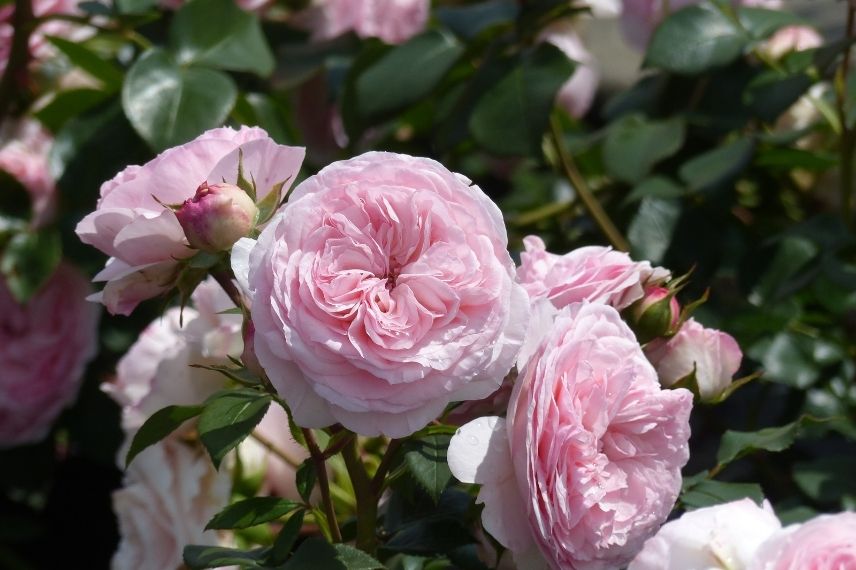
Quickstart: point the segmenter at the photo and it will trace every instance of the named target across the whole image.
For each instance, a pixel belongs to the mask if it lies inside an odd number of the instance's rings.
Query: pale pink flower
[[[191,367],[190,364],[215,364],[230,365],[227,356],[239,357],[242,350],[240,315],[217,313],[234,306],[216,283],[210,280],[199,285],[193,295],[194,309],[186,306],[183,311],[183,327],[181,309],[171,308],[147,327],[118,364],[116,379],[101,386],[122,408],[122,419],[124,430],[135,431],[155,412],[169,405],[194,405],[203,403],[207,397],[226,386],[227,379],[218,372]]]
[[[682,517],[663,525],[656,535],[647,541],[642,550],[630,564],[627,570],[708,570],[716,568],[727,568],[733,570],[746,570],[760,545],[782,527],[767,501],[760,507],[749,498],[686,512]]]
[[[304,156],[304,148],[277,145],[262,129],[243,127],[238,131],[225,127],[208,131],[189,143],[165,151],[144,166],[129,166],[101,187],[101,194],[96,211],[86,216],[78,225],[76,231],[82,241],[95,247],[110,256],[104,270],[95,277],[95,281],[107,281],[103,291],[92,298],[103,303],[111,313],[129,315],[139,302],[158,295],[170,289],[176,276],[178,260],[192,256],[197,251],[190,248],[175,213],[162,204],[179,204],[194,196],[201,183],[236,182],[239,154],[243,153],[245,176],[256,181],[259,200],[263,199],[276,183],[286,181],[284,191],[293,182]]]
[[[557,104],[568,112],[572,117],[579,118],[584,116],[590,108],[596,94],[599,81],[599,73],[596,68],[594,59],[586,49],[574,28],[572,19],[555,21],[539,33],[539,41],[550,43],[561,50],[570,59],[577,63],[577,67],[571,76],[560,89],[556,98]]]
[[[397,44],[402,43],[421,32],[427,24],[430,7],[430,0],[315,0],[310,7],[296,17],[297,23],[312,30],[312,39],[317,40],[328,40],[352,31],[361,38],[378,38],[389,44]]]
[[[586,301],[607,304],[621,310],[643,297],[645,286],[662,282],[670,276],[669,270],[658,267],[652,267],[648,261],[634,262],[628,254],[605,247],[593,246],[582,247],[563,255],[558,255],[547,252],[543,240],[536,236],[527,236],[524,240],[525,252],[521,254],[521,265],[517,271],[517,279],[526,290],[533,302],[543,298],[549,299],[555,307],[560,308],[576,302]]]
[[[4,281],[0,280],[0,409],[0,448],[35,442],[44,438],[61,411],[76,399],[86,365],[97,352],[98,309],[83,300],[92,289],[85,277],[72,266],[62,263],[43,287],[24,305],[18,304],[11,295]]]
[[[237,278],[251,298],[255,353],[276,388],[290,405],[299,426],[319,427],[338,422],[361,434],[400,437],[413,433],[438,415],[449,402],[484,398],[497,389],[512,365],[525,333],[528,308],[525,293],[513,280],[514,267],[507,250],[507,236],[500,211],[481,190],[432,160],[376,151],[329,166],[297,187],[281,213],[263,230],[257,243],[243,238],[233,249],[232,260]]]
[[[694,372],[702,401],[713,399],[727,389],[740,366],[742,358],[742,351],[733,337],[719,330],[706,328],[692,318],[686,321],[675,336],[670,339],[656,339],[645,346],[645,353],[657,371],[661,384],[667,387],[690,375]]]
[[[687,390],[662,390],[636,339],[613,307],[579,302],[560,311],[552,328],[520,372],[506,418],[481,418],[462,427],[451,441],[447,458],[452,472],[460,481],[483,484],[477,501],[485,504],[482,520],[485,529],[512,552],[519,567],[586,570],[616,568],[628,563],[668,516],[681,488],[680,468],[688,461],[689,416],[693,397]]]
[[[52,217],[55,207],[56,184],[49,167],[49,152],[54,139],[37,121],[24,117],[18,121],[5,123],[0,134],[0,168],[14,178],[29,192],[32,205],[32,226],[39,227],[47,224]]]
[[[759,47],[762,51],[774,59],[778,59],[790,52],[797,51],[801,51],[818,47],[823,44],[823,38],[814,28],[807,26],[788,26],[780,29],[763,44]]]
[[[845,512],[834,515],[821,515],[804,523],[789,526],[772,535],[759,549],[747,570],[856,570],[856,513]]]
[[[111,564],[112,570],[163,570],[181,568],[183,564],[182,551],[187,544],[217,545],[220,541],[216,531],[205,531],[204,527],[213,516],[229,503],[231,483],[229,471],[216,471],[204,450],[198,446],[193,446],[174,438],[170,438],[146,449],[137,456],[127,470],[123,487],[112,494],[113,508],[118,520],[121,539]]]

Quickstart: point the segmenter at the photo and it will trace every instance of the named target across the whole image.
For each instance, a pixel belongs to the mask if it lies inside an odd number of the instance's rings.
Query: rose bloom
[[[482,399],[497,390],[513,362],[525,332],[528,306],[524,290],[513,281],[514,267],[507,250],[507,238],[500,210],[479,188],[432,160],[388,153],[374,152],[331,165],[299,185],[279,215],[262,232],[257,243],[243,238],[232,251],[233,268],[252,300],[255,354],[276,388],[289,404],[299,426],[320,427],[337,422],[361,434],[403,437],[426,425],[451,401]]]
[[[192,256],[197,252],[190,248],[175,213],[162,204],[179,204],[193,197],[198,187],[205,183],[236,182],[239,152],[243,152],[245,177],[256,181],[258,201],[263,199],[275,184],[286,180],[283,190],[287,190],[297,174],[304,155],[302,148],[277,145],[262,129],[243,127],[238,131],[225,127],[208,131],[189,143],[165,151],[143,166],[130,166],[102,185],[96,211],[88,215],[78,224],[76,231],[82,242],[95,246],[110,257],[104,270],[96,276],[95,281],[107,281],[104,290],[92,299],[104,303],[111,313],[127,315],[143,300],[159,295],[172,287],[178,268],[178,260]]]
[[[548,298],[556,308],[561,308],[575,302],[586,301],[611,305],[620,311],[644,296],[645,285],[652,285],[665,280],[670,276],[669,270],[652,266],[647,261],[635,262],[626,253],[615,251],[610,248],[597,246],[582,247],[563,255],[558,255],[547,252],[543,240],[536,236],[528,236],[523,240],[525,252],[521,254],[521,265],[517,271],[517,278],[534,302],[542,298]]]
[[[748,570],[856,570],[856,513],[845,512],[833,515],[821,515],[802,524],[788,526],[775,534],[762,544]]]
[[[3,372],[0,376],[0,448],[36,442],[44,438],[61,411],[76,399],[86,365],[96,355],[97,339],[98,309],[85,301],[85,296],[92,290],[84,275],[63,262],[48,281],[25,305],[21,305],[13,298],[4,281],[0,279],[0,368]]]
[[[732,570],[746,570],[759,546],[782,527],[767,501],[760,507],[749,498],[686,512],[681,518],[667,523],[655,535],[646,542],[642,550],[630,564],[627,570],[708,570],[716,568],[726,568]]]
[[[787,26],[780,29],[763,44],[760,49],[766,54],[774,59],[778,59],[787,54],[794,51],[800,51],[820,47],[823,43],[823,39],[820,35],[814,28],[807,26]]]
[[[688,461],[689,416],[693,397],[687,390],[662,390],[633,334],[613,307],[579,302],[560,311],[550,331],[520,372],[505,420],[498,418],[481,418],[462,427],[452,439],[448,453],[450,470],[461,481],[483,485],[477,500],[485,505],[482,515],[483,527],[511,551],[520,568],[587,569],[618,568],[629,562],[669,514],[681,488],[680,468]]]
[[[29,193],[32,205],[32,225],[37,228],[49,222],[53,214],[55,198],[55,182],[49,168],[48,155],[54,138],[35,120],[23,118],[17,121],[5,123],[0,130],[0,168],[18,181]]]
[[[185,443],[173,437],[146,449],[137,456],[126,471],[124,487],[112,493],[113,508],[118,520],[121,539],[111,564],[112,570],[163,570],[183,567],[182,549],[189,544],[217,545],[219,541],[216,531],[204,531],[204,527],[213,516],[228,504],[231,484],[229,471],[215,471],[203,448]]]
[[[430,8],[430,0],[314,0],[310,7],[299,14],[295,23],[311,30],[313,40],[329,40],[351,31],[361,38],[378,38],[389,44],[400,44],[421,32],[427,24]]]
[[[662,386],[671,386],[694,372],[702,401],[714,399],[727,389],[740,366],[742,358],[742,351],[733,337],[719,330],[706,328],[691,318],[683,324],[677,334],[670,339],[656,339],[646,345],[645,353],[656,369]]]
[[[580,118],[584,116],[590,108],[596,94],[600,75],[594,65],[594,59],[584,46],[570,19],[555,21],[539,33],[539,40],[549,43],[560,49],[568,58],[578,63],[577,67],[568,81],[565,82],[558,92],[556,100],[558,105],[564,109],[573,117]]]
[[[204,402],[207,397],[226,386],[226,378],[218,372],[190,367],[191,364],[229,364],[227,355],[237,357],[242,352],[241,329],[242,316],[230,314],[222,315],[217,313],[234,306],[217,284],[210,279],[198,286],[192,297],[196,309],[185,307],[183,311],[183,327],[181,309],[171,308],[149,325],[119,362],[115,380],[101,386],[122,408],[123,426],[126,430],[136,430],[155,412],[169,405],[195,405]]]

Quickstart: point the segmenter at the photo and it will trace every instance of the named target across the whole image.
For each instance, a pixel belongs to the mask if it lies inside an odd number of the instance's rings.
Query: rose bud
[[[258,210],[252,198],[241,188],[228,183],[208,184],[204,182],[198,188],[193,198],[187,199],[175,213],[191,246],[197,249],[212,252],[226,251],[239,239],[249,234],[257,221]]]
[[[626,315],[640,343],[644,344],[656,338],[665,336],[676,329],[679,323],[681,310],[674,292],[665,287],[655,286],[646,289],[644,297],[632,305],[628,310]]]

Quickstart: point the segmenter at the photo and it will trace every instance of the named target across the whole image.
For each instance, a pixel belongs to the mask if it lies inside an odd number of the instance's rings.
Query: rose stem
[[[323,454],[319,447],[311,430],[306,428],[300,428],[305,439],[315,468],[325,514],[327,518],[333,540],[336,542],[342,542],[342,538],[331,499],[329,482]]]
[[[357,504],[357,529],[356,544],[358,548],[370,554],[374,554],[376,547],[377,495],[372,491],[372,484],[358,455],[357,441],[355,437],[349,445],[343,448],[342,455],[355,492]]]

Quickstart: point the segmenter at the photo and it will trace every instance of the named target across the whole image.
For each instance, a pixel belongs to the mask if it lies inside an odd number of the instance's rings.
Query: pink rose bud
[[[249,234],[257,221],[258,210],[252,198],[242,189],[232,184],[222,183],[209,185],[204,181],[198,188],[193,198],[186,200],[176,214],[179,221],[191,246],[197,249],[213,252],[226,251],[239,239]]]
[[[646,289],[644,297],[632,305],[628,311],[628,319],[640,343],[646,343],[656,338],[665,336],[676,329],[679,323],[681,309],[674,292],[665,287],[655,286]]]

